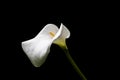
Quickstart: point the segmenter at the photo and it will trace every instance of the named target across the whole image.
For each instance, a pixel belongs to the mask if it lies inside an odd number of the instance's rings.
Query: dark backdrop
[[[51,47],[51,50],[49,55],[46,61],[40,68],[36,68],[32,65],[27,57],[23,51],[21,47],[21,42],[32,38],[37,35],[40,30],[48,23],[52,23],[58,26],[62,23],[70,30],[71,34],[70,38],[66,41],[71,55],[83,73],[88,79],[89,80],[98,80],[97,74],[99,71],[97,66],[101,64],[99,61],[101,55],[101,51],[102,47],[100,46],[102,43],[101,35],[104,30],[103,24],[104,24],[106,19],[105,15],[106,15],[104,10],[101,10],[101,7],[97,6],[97,4],[95,5],[91,5],[88,3],[78,3],[73,5],[71,4],[62,4],[56,3],[58,4],[52,4],[46,5],[48,4],[42,4],[42,3],[38,5],[28,4],[16,4],[8,6],[4,6],[2,18],[3,26],[3,30],[2,34],[4,34],[3,38],[2,38],[5,43],[1,43],[5,46],[3,46],[4,52],[1,58],[1,65],[3,73],[3,75],[9,76],[9,77],[17,80],[18,79],[31,79],[46,80],[50,79],[55,80],[61,79],[72,80],[80,80],[79,76],[77,74],[73,69],[70,63],[68,62],[66,57],[64,53],[58,46],[53,44]]]

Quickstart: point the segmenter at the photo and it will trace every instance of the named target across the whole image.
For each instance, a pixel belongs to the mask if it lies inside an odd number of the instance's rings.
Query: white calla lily
[[[70,37],[70,32],[62,23],[59,30],[58,27],[56,25],[52,24],[47,24],[40,32],[39,34],[38,32],[38,35],[32,39],[22,42],[22,47],[24,51],[30,60],[32,64],[36,67],[40,67],[45,61],[50,51],[50,46],[51,48],[52,43],[59,45],[61,47],[65,47],[67,48],[65,40]]]

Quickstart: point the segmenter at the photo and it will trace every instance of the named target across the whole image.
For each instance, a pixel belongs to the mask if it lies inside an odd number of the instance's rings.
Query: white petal
[[[61,32],[61,37],[68,38],[70,37],[70,31],[66,28],[68,27],[66,27],[61,23],[60,29],[61,28],[62,29]]]
[[[40,35],[44,35],[49,37],[50,39],[51,37],[50,32],[54,33],[55,35],[58,31],[58,27],[56,25],[52,24],[47,24],[38,34],[35,38],[39,38]]]
[[[69,38],[70,36],[70,32],[62,23],[59,30],[60,31],[58,31],[53,39],[54,42],[53,43],[63,46],[67,44],[65,42],[66,38]]]
[[[52,24],[47,24],[38,34],[36,37],[30,40],[22,42],[22,47],[24,51],[32,63],[35,67],[40,67],[45,61],[47,57],[49,52],[50,52],[50,47],[52,43],[53,40],[52,39],[50,32],[54,33],[55,35],[57,33],[58,29],[56,25]]]
[[[22,47],[24,51],[32,63],[35,67],[40,67],[45,61],[47,57],[50,50],[50,47],[52,43],[50,39],[44,36],[40,36],[39,38],[41,38],[39,40],[34,38],[35,39],[33,39],[26,41],[22,42]]]
[[[70,31],[61,23],[60,29],[59,30],[56,34],[54,38],[54,39],[61,38],[65,39],[70,37]]]

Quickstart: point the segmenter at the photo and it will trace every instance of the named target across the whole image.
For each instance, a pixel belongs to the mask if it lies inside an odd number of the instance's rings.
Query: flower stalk
[[[64,51],[67,58],[72,65],[74,69],[78,74],[82,80],[87,80],[87,79],[84,75],[76,64],[75,62],[71,56],[67,47],[65,46],[64,48],[63,46],[61,47],[63,51]]]

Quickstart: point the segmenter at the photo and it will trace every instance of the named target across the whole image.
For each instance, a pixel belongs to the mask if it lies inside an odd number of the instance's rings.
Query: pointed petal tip
[[[68,28],[64,25],[63,24],[62,22],[60,28],[62,28],[64,33],[65,33],[67,39],[68,38],[70,37],[70,32]]]
[[[63,24],[64,23],[61,23],[61,27]]]

